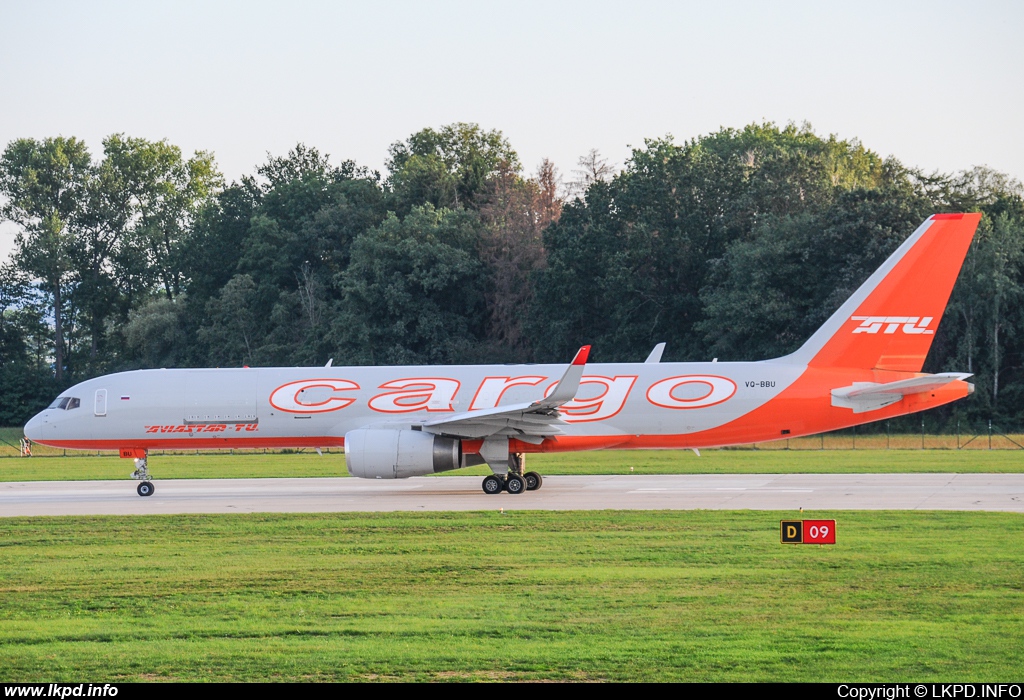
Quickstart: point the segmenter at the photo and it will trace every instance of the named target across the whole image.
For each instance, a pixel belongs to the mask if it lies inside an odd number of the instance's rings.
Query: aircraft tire
[[[150,496],[154,493],[155,489],[153,483],[150,481],[143,481],[138,484],[137,491],[138,495],[142,497],[146,497]]]
[[[543,483],[543,479],[540,473],[530,471],[526,473],[523,477],[526,483],[527,490],[531,491],[540,489]]]
[[[490,475],[485,477],[482,484],[483,491],[488,494],[499,494],[503,489],[504,485],[498,477],[494,475]]]
[[[519,494],[525,492],[527,489],[527,484],[523,477],[514,474],[510,474],[505,483],[505,489],[511,494]]]

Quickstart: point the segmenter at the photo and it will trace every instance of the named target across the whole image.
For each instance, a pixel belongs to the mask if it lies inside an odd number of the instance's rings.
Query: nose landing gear
[[[134,459],[136,470],[131,474],[131,478],[142,481],[137,488],[138,495],[142,497],[147,497],[153,495],[155,488],[148,471],[147,462],[147,457],[142,457]]]

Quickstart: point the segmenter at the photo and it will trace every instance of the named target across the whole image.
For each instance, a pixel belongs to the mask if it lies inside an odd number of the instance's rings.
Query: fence
[[[1024,449],[1024,434],[1007,434],[992,427],[977,431],[959,432],[951,434],[913,433],[865,433],[850,429],[806,437],[795,438],[726,449],[783,450],[885,450],[889,449],[904,450],[1011,450]]]

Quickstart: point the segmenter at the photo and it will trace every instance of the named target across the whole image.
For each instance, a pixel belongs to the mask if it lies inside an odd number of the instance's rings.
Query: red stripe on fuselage
[[[146,438],[111,440],[49,440],[36,442],[50,447],[83,450],[118,450],[122,448],[158,449],[173,450],[247,448],[263,448],[342,447],[345,439],[334,436],[316,437],[253,437],[221,438],[197,437],[150,439]]]

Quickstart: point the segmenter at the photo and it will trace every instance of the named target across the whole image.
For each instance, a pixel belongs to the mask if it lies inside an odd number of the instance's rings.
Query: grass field
[[[609,474],[634,473],[868,473],[891,472],[1024,472],[1024,436],[993,436],[991,451],[987,434],[970,442],[965,449],[956,449],[957,443],[964,444],[971,436],[937,436],[903,435],[856,436],[846,433],[760,444],[752,447],[702,450],[700,457],[688,450],[614,451],[529,455],[528,466],[544,474]],[[289,451],[237,450],[232,453],[220,451],[196,452],[153,452],[149,467],[155,478],[329,477],[347,475],[341,449],[332,448],[319,457],[313,450]],[[130,460],[120,460],[114,452],[86,453],[35,446],[32,459],[17,457],[20,428],[0,428],[0,481],[51,480],[100,480],[125,478],[134,468]],[[485,466],[453,472],[462,475],[483,475],[490,472]]]
[[[0,681],[216,680],[511,679],[749,681],[1002,681],[1019,677],[1024,655],[1024,517],[1012,514],[915,512],[815,513],[838,519],[839,544],[833,547],[785,546],[778,543],[778,512],[603,512],[269,515],[0,519]]]
[[[1024,472],[1024,451],[870,450],[785,451],[779,450],[707,450],[698,458],[692,451],[606,451],[536,455],[528,455],[527,466],[544,474],[621,474],[633,472],[639,474],[696,473],[866,473],[893,472]],[[292,454],[270,453],[229,454],[221,453],[152,455],[148,467],[156,479],[270,477],[318,477],[346,475],[344,456],[337,451],[321,456],[312,453]],[[86,456],[15,458],[0,458],[0,481],[126,479],[134,467],[131,461],[108,455],[98,456]],[[446,473],[460,475],[482,475],[490,472],[482,466]]]
[[[997,513],[861,512],[804,514],[800,517],[838,517],[839,544],[834,547],[780,546],[777,523],[784,513],[686,511],[670,512],[595,512],[176,516],[0,519],[0,681],[229,680],[413,680],[994,681],[1017,677],[1024,661],[1024,516]],[[611,451],[528,456],[528,468],[551,474],[978,472],[1023,472],[1024,450],[920,449],[920,436],[889,438],[890,450],[861,436],[856,445],[828,436],[812,442],[773,443],[756,448],[691,451]],[[158,479],[346,475],[342,453],[153,454],[149,467]],[[133,465],[110,454],[61,457],[43,447],[33,458],[0,458],[0,481],[126,479]],[[0,438],[16,444],[19,434],[0,429]],[[486,466],[455,472],[484,475]]]
[[[962,450],[974,452],[994,450],[1024,451],[1024,435],[1005,435],[998,433],[977,435],[973,434],[926,435],[916,434],[860,434],[847,430],[815,436],[782,440],[732,448],[742,450],[800,452],[806,451],[907,450]],[[19,441],[24,434],[21,427],[0,427],[0,457],[15,457],[20,454]],[[62,456],[66,454],[81,454],[73,451],[50,448],[43,445],[35,445],[32,453],[37,456]],[[264,450],[243,450],[238,453],[262,454]],[[113,455],[115,451],[99,453]],[[313,452],[307,448],[304,452]]]

